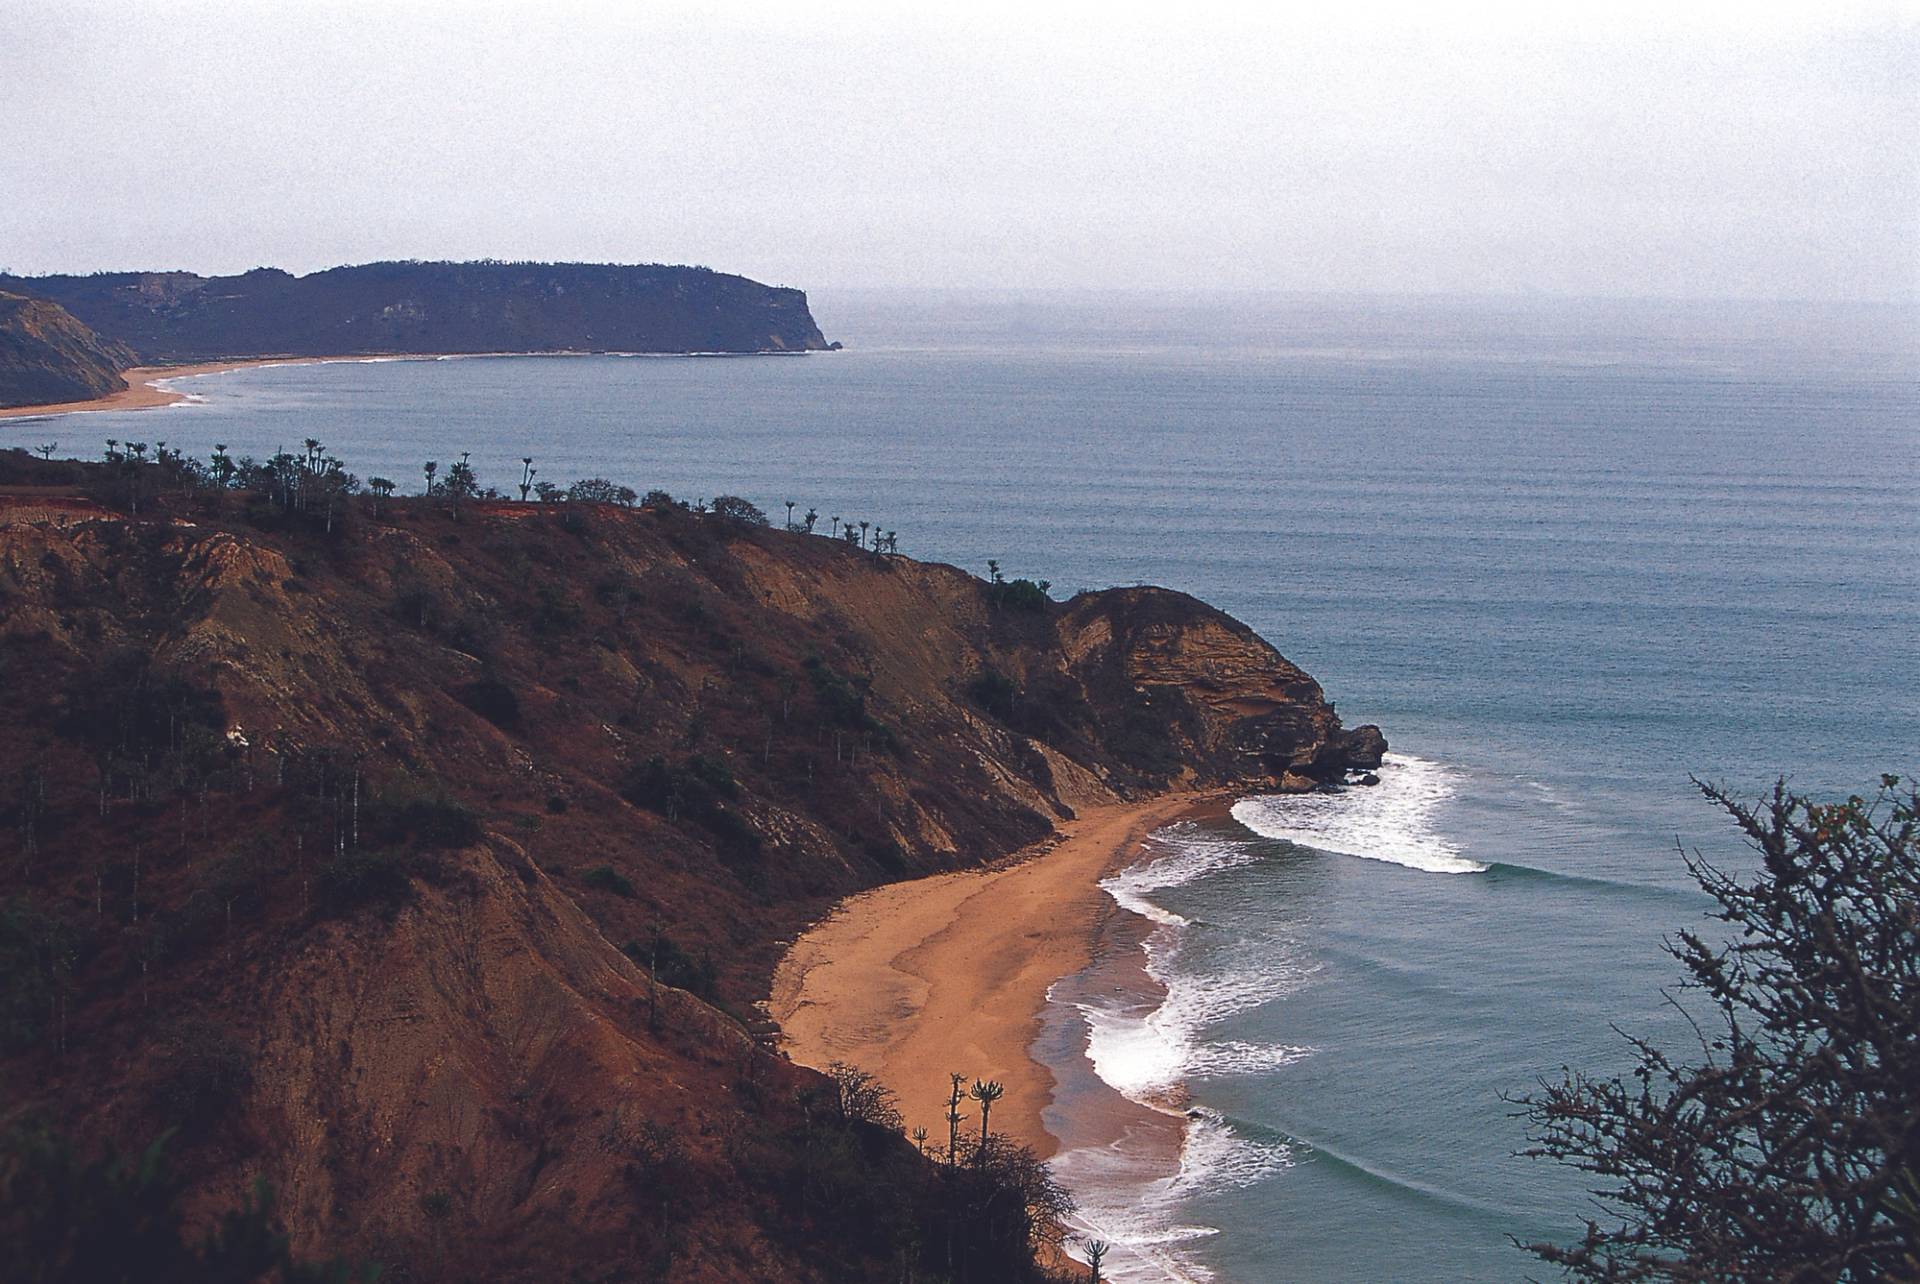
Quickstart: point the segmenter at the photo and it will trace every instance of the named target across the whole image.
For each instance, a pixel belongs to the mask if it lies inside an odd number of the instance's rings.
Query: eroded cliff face
[[[59,306],[48,301],[0,291],[0,408],[90,400],[128,387],[119,370],[134,363],[129,349],[99,337]]]
[[[600,1260],[649,1260],[675,1279],[890,1279],[891,1263],[822,1238],[782,1197],[784,1138],[814,1077],[765,1051],[749,1027],[782,941],[844,894],[883,881],[992,860],[1043,835],[1075,806],[1169,787],[1258,779],[1301,788],[1368,760],[1312,680],[1241,624],[1181,594],[1130,588],[1020,609],[961,571],[686,512],[415,502],[356,508],[330,538],[236,495],[171,499],[132,521],[50,485],[0,494],[0,644],[11,701],[0,730],[19,854],[0,872],[0,895],[32,906],[81,940],[54,1006],[0,1064],[4,1100],[55,1110],[88,1137],[141,1138],[187,1109],[187,1156],[201,1208],[231,1207],[256,1175],[275,1183],[297,1244],[365,1252],[457,1278],[550,1279]],[[60,478],[12,456],[15,482]]]

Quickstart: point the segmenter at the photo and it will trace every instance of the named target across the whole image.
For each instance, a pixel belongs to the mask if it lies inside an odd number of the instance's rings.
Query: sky
[[[271,264],[298,272],[381,258],[526,258],[700,263],[800,288],[900,287],[1255,290],[1717,298],[1920,300],[1920,0],[1529,4],[997,5],[539,3],[0,0],[0,268],[21,272],[178,267],[212,274]]]

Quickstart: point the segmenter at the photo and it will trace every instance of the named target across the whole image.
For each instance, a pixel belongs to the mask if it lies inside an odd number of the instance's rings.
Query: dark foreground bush
[[[1730,874],[1695,854],[1688,862],[1725,932],[1681,934],[1668,948],[1682,966],[1699,1045],[1675,1054],[1642,1039],[1630,1040],[1638,1064],[1630,1077],[1598,1078],[1572,1071],[1523,1101],[1536,1139],[1533,1154],[1558,1159],[1596,1177],[1603,1218],[1590,1220],[1577,1243],[1528,1246],[1576,1279],[1599,1281],[1920,1281],[1920,888],[1920,793],[1889,775],[1876,798],[1823,803],[1780,787],[1762,805],[1749,805],[1712,786],[1701,791],[1732,818],[1761,859],[1752,875]]]

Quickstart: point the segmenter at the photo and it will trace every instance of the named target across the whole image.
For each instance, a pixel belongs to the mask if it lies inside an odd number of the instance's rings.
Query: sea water
[[[424,462],[470,455],[483,481],[510,488],[530,455],[544,480],[600,475],[692,499],[736,492],[783,520],[788,508],[897,531],[902,552],[1052,581],[1055,592],[1150,581],[1195,593],[1244,619],[1322,682],[1348,722],[1378,721],[1395,747],[1373,790],[1239,801],[1228,816],[1168,828],[1106,886],[1126,923],[1113,945],[1147,980],[1122,995],[1058,986],[1054,1049],[1136,1100],[1186,1102],[1181,1155],[1162,1173],[1121,1170],[1083,1152],[1060,1160],[1117,1280],[1517,1280],[1533,1268],[1508,1238],[1569,1237],[1588,1210],[1577,1175],[1516,1156],[1525,1130],[1504,1098],[1570,1066],[1623,1068],[1620,1029],[1679,1038],[1661,992],[1677,975],[1660,942],[1704,920],[1679,847],[1738,864],[1741,844],[1688,781],[1691,774],[1753,795],[1783,773],[1808,791],[1865,791],[1883,771],[1920,770],[1920,355],[1914,310],[1893,306],[825,292],[812,301],[839,354],[739,359],[474,359],[258,369],[180,382],[198,405],[20,423],[8,435],[90,455],[109,437],[261,455],[317,437],[356,471],[417,489]]]

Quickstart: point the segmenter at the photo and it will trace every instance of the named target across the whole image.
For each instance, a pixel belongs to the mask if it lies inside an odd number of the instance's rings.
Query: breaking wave
[[[1434,829],[1436,811],[1455,793],[1453,772],[1440,764],[1406,754],[1389,754],[1379,772],[1379,785],[1296,795],[1264,795],[1241,800],[1230,809],[1234,818],[1255,834],[1331,853],[1387,862],[1422,871],[1448,874],[1485,873],[1488,864],[1465,857],[1458,845]]]

